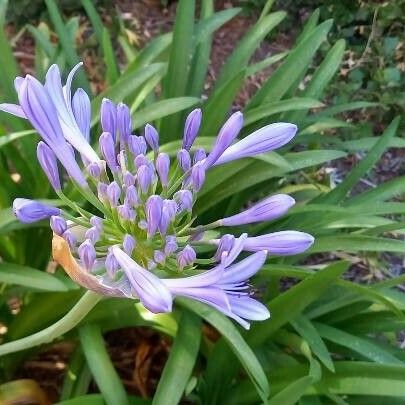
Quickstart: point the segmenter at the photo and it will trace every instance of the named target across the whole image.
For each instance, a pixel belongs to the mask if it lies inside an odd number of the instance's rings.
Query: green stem
[[[0,356],[31,348],[42,344],[50,342],[74,328],[90,311],[103,297],[91,291],[87,291],[67,314],[54,324],[32,335],[7,343],[0,345]]]

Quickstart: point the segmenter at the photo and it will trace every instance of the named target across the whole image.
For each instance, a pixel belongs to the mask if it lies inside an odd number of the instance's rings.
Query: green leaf
[[[323,324],[315,322],[314,325],[322,337],[341,346],[345,347],[359,354],[367,359],[372,360],[377,363],[386,364],[404,364],[402,362],[390,353],[384,350],[378,346],[360,337],[351,334],[339,329]]]
[[[279,53],[271,56],[259,62],[253,64],[249,66],[246,70],[246,76],[252,76],[261,71],[283,59],[288,55],[288,52],[281,52]]]
[[[285,18],[286,13],[282,11],[272,13],[264,18],[253,26],[251,30],[246,34],[243,37],[231,55],[224,64],[216,81],[215,87],[214,91],[222,86],[231,78],[235,76],[245,69],[252,55],[263,39]]]
[[[248,342],[252,345],[258,345],[262,343],[273,333],[288,322],[294,319],[303,312],[306,307],[320,296],[334,283],[338,280],[342,273],[346,271],[348,267],[348,263],[344,262],[336,262],[302,281],[282,294],[278,296],[268,303],[272,316],[270,319],[254,325],[251,332],[248,337]]]
[[[360,139],[352,140],[343,142],[343,146],[346,150],[355,152],[361,150],[369,150],[375,146],[379,139],[379,137],[364,137]],[[397,137],[394,137],[389,140],[387,147],[390,148],[405,148],[405,139]]]
[[[393,120],[375,145],[370,151],[367,156],[360,161],[351,171],[342,183],[341,183],[334,189],[326,195],[318,198],[317,201],[321,201],[324,203],[339,203],[344,199],[348,193],[360,179],[380,158],[386,149],[390,139],[394,137],[399,124],[399,116]]]
[[[219,129],[225,121],[236,95],[240,88],[245,78],[245,72],[243,71],[230,78],[223,86],[216,89],[212,94],[204,106],[203,111],[203,116],[202,125],[199,134],[202,136],[216,136]]]
[[[334,365],[328,350],[317,330],[309,319],[302,315],[300,315],[290,322],[294,328],[307,342],[311,349],[319,359],[330,371],[334,372]]]
[[[297,97],[298,98],[293,98],[276,102],[267,103],[263,104],[256,108],[251,109],[246,112],[245,117],[244,125],[246,126],[262,119],[278,113],[287,111],[304,109],[305,110],[313,108],[319,108],[325,105],[317,100],[311,98]],[[295,120],[290,122],[296,122]]]
[[[181,97],[186,95],[186,89],[188,81],[188,77],[190,57],[192,49],[192,43],[194,27],[195,0],[179,0],[176,10],[176,16],[173,34],[173,38],[168,66],[168,71],[163,83],[163,87],[162,91],[163,97],[167,99],[177,97]],[[174,139],[178,136],[178,132],[180,124],[181,115],[177,114],[163,120],[162,124],[161,131],[165,136],[165,141]]]
[[[247,111],[258,106],[265,102],[274,102],[278,101],[287,93],[290,88],[302,74],[306,70],[319,46],[324,42],[329,31],[332,25],[332,20],[327,20],[316,28],[293,50],[289,54],[282,64],[271,76],[249,102],[246,108]]]
[[[153,104],[140,110],[134,112],[133,117],[133,128],[138,128],[149,122],[151,122],[189,108],[196,105],[200,103],[200,99],[193,97],[178,97],[174,98],[160,101]]]
[[[393,239],[358,235],[353,235],[348,235],[321,236],[316,239],[315,243],[308,252],[312,253],[342,251],[340,250],[351,252],[364,251],[387,252],[405,253],[405,245],[402,241]]]
[[[101,45],[103,42],[104,28],[103,23],[92,1],[90,0],[81,0],[82,5],[86,12],[89,18],[93,28],[98,41]]]
[[[273,397],[272,397],[268,403],[270,405],[281,405],[279,404],[288,405],[292,405],[296,404],[299,399],[304,395],[307,390],[313,383],[313,378],[310,376],[305,376],[293,382]]]
[[[108,83],[112,85],[118,80],[120,73],[118,67],[117,61],[115,56],[109,32],[106,27],[103,29],[102,44],[103,52],[104,56],[104,60],[106,64],[107,69],[106,70],[106,75]]]
[[[325,58],[315,72],[312,78],[306,86],[305,90],[300,95],[303,97],[321,99],[325,89],[339,68],[345,51],[345,41],[342,39],[337,41],[333,47],[328,52]],[[294,114],[288,114],[283,118],[288,122],[298,122],[306,115],[307,111],[301,111]]]
[[[11,133],[4,135],[0,136],[0,148],[1,148],[6,145],[13,141],[24,137],[27,136],[36,134],[36,130],[24,130],[26,131],[22,131]]]
[[[94,125],[98,122],[100,114],[100,108],[102,100],[104,97],[108,98],[117,103],[122,101],[126,97],[134,92],[146,82],[149,78],[165,69],[166,64],[158,63],[157,64],[153,64],[140,69],[123,76],[111,87],[96,97],[92,102],[92,125]]]
[[[240,334],[237,329],[229,319],[217,311],[206,305],[190,299],[182,298],[177,298],[177,301],[183,306],[196,313],[203,318],[213,326],[214,326],[227,342],[230,347],[239,360],[252,381],[259,395],[265,403],[269,395],[269,387],[267,379],[261,366],[250,347],[249,347]]]
[[[49,13],[50,18],[54,26],[59,39],[60,43],[69,65],[72,69],[78,62],[79,64],[80,59],[75,49],[74,44],[71,40],[67,27],[63,21],[62,17],[54,0],[45,0],[46,5]],[[84,88],[90,95],[91,93],[89,83],[82,69],[77,72],[77,79],[80,86]]]
[[[52,60],[55,56],[56,48],[42,30],[39,29],[31,25],[27,26],[28,31],[32,34],[35,39],[37,43],[46,54],[48,58]]]
[[[105,345],[99,326],[95,324],[86,324],[79,328],[79,336],[82,348],[89,367],[98,386],[107,404],[110,405],[120,404],[125,405],[129,404],[128,399],[120,378],[115,370],[107,351]]]
[[[68,285],[58,278],[48,273],[35,269],[29,267],[11,263],[0,262],[0,283],[4,283],[12,285],[18,285],[34,289],[46,291],[65,291],[69,290]]]
[[[154,396],[152,404],[156,405],[174,405],[179,403],[192,373],[199,349],[201,336],[201,322],[199,318],[186,310],[184,310],[180,320],[178,332],[175,338],[173,346],[171,348],[169,357],[166,363]]]

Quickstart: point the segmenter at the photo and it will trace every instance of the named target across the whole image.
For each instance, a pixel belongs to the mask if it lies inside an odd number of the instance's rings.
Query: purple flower
[[[206,153],[204,149],[200,148],[199,148],[195,150],[193,158],[193,162],[194,164],[198,162],[203,161],[206,157]]]
[[[13,203],[13,211],[18,220],[24,223],[32,223],[55,216],[60,215],[60,209],[55,207],[32,200],[28,199],[20,198],[16,198]]]
[[[165,241],[164,253],[168,256],[172,254],[176,251],[178,247],[176,239],[177,238],[173,235],[167,235]]]
[[[77,244],[77,238],[69,229],[65,231],[62,236],[68,244],[70,249],[72,250],[75,249],[75,248]]]
[[[205,179],[205,169],[203,164],[201,163],[196,163],[193,167],[191,173],[191,179],[193,190],[197,193],[201,188],[204,183]]]
[[[249,157],[268,152],[283,146],[291,140],[295,135],[297,131],[297,125],[281,122],[268,125],[258,130],[226,149],[214,164],[217,165],[242,158]]]
[[[107,132],[103,132],[99,139],[100,149],[111,171],[116,172],[118,171],[118,165],[116,157],[115,144],[112,133]]]
[[[191,160],[190,155],[188,151],[184,149],[180,149],[177,154],[177,158],[179,165],[184,172],[187,172],[191,167]]]
[[[153,313],[168,312],[172,311],[172,296],[169,290],[159,278],[149,271],[138,265],[137,263],[118,247],[114,246],[112,251],[127,277],[133,290],[139,298],[143,305]]]
[[[50,226],[53,232],[56,234],[60,236],[67,230],[67,224],[65,219],[59,215],[54,215],[50,217]]]
[[[85,239],[89,239],[93,245],[95,243],[100,239],[100,229],[95,226],[94,226],[90,228],[85,232]]]
[[[120,266],[117,260],[112,252],[109,252],[106,257],[105,264],[106,269],[109,276],[112,278],[114,277]]]
[[[72,100],[72,108],[75,119],[80,130],[87,142],[89,142],[90,138],[91,109],[90,99],[86,92],[80,87],[75,93]]]
[[[111,134],[111,135],[115,144],[116,139],[117,117],[117,109],[115,105],[110,99],[104,98],[101,104],[100,116],[103,132],[107,132]]]
[[[295,200],[290,196],[283,194],[273,196],[269,197],[255,204],[248,209],[238,214],[220,220],[222,226],[235,226],[252,223],[268,221],[279,217],[283,215],[295,204]]]
[[[117,207],[121,193],[121,190],[117,182],[113,181],[107,187],[107,196],[111,206],[113,207]]]
[[[100,231],[104,230],[103,229],[103,222],[102,218],[101,218],[97,216],[92,216],[89,221],[91,225],[95,227]]]
[[[92,162],[87,166],[87,170],[90,175],[91,176],[96,179],[99,179],[101,175],[101,168],[99,162]]]
[[[151,185],[153,178],[153,174],[149,166],[145,165],[142,165],[138,168],[137,173],[137,178],[139,186],[140,187],[142,192],[145,193],[148,191],[150,185]]]
[[[182,149],[190,150],[191,147],[198,133],[201,124],[202,114],[201,109],[195,109],[187,116],[184,128],[183,143]]]
[[[223,253],[226,252],[228,253],[233,247],[234,246],[235,238],[233,235],[229,234],[225,234],[219,239],[218,243],[218,247],[216,252],[214,256],[215,261],[220,261]]]
[[[135,186],[132,185],[126,188],[125,195],[124,203],[129,205],[131,207],[137,207],[140,203],[139,197]]]
[[[148,225],[147,229],[148,237],[150,237],[154,235],[158,229],[160,223],[162,212],[163,205],[163,201],[161,197],[157,195],[151,195],[147,200],[145,205],[146,211],[147,225]]]
[[[173,197],[174,197],[175,202],[178,204],[178,208],[179,212],[184,211],[189,211],[192,209],[193,203],[193,196],[190,190],[180,190],[179,191],[175,193]]]
[[[133,236],[129,234],[125,234],[124,238],[123,239],[123,248],[126,254],[127,253],[130,257],[136,245],[136,241]]]
[[[159,224],[159,232],[162,234],[160,235],[165,235],[170,224],[172,219],[171,216],[170,211],[168,207],[163,206],[162,211],[162,212]]]
[[[313,236],[303,232],[295,231],[281,231],[268,234],[247,238],[244,245],[244,250],[253,252],[262,250],[266,250],[269,254],[285,256],[286,255],[294,255],[299,254],[305,251],[313,244],[314,240]]]
[[[37,157],[40,164],[49,181],[56,192],[61,191],[61,187],[57,162],[57,159],[51,148],[48,147],[44,142],[40,141],[37,147]]]
[[[145,128],[145,132],[144,134],[146,141],[149,145],[153,151],[157,152],[159,147],[159,136],[157,131],[152,125],[148,124],[146,124]]]
[[[207,169],[215,164],[215,163],[229,146],[239,133],[243,126],[243,115],[241,112],[237,112],[231,115],[231,116],[222,127],[217,137],[214,145],[210,153],[204,162],[205,168]]]
[[[181,271],[185,267],[193,264],[196,259],[196,253],[194,249],[189,245],[186,245],[183,250],[178,253],[177,256],[177,263]]]
[[[86,270],[91,270],[96,260],[96,252],[94,247],[92,243],[89,239],[86,239],[78,248],[78,253],[82,263]]]
[[[170,160],[169,156],[165,153],[159,153],[156,159],[156,170],[159,176],[161,182],[163,186],[167,186],[168,182],[168,177],[170,166]]]
[[[121,148],[126,144],[129,137],[131,133],[132,127],[132,123],[130,111],[127,105],[123,103],[119,103],[117,107],[117,125],[120,135]]]
[[[128,187],[133,186],[135,183],[135,177],[128,171],[126,171],[123,176],[123,181],[125,186]]]

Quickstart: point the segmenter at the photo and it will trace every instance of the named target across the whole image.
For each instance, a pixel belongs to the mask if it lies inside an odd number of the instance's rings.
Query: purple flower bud
[[[148,260],[147,267],[148,270],[150,271],[156,268],[157,264],[152,260]]]
[[[205,180],[205,169],[203,164],[202,163],[198,163],[193,166],[191,173],[191,179],[193,190],[197,193],[201,188]]]
[[[148,226],[147,221],[143,220],[140,220],[138,223],[138,227],[143,230],[146,230]]]
[[[175,252],[178,248],[176,237],[172,235],[168,235],[170,236],[166,236],[165,242],[164,253],[168,256],[169,256]]]
[[[137,172],[137,176],[138,184],[141,189],[142,192],[145,193],[149,190],[148,189],[152,182],[153,178],[153,174],[149,166],[143,165],[138,168]]]
[[[134,185],[135,183],[135,177],[128,171],[127,170],[123,176],[123,181],[126,187],[129,187]]]
[[[91,270],[95,262],[96,258],[96,253],[95,249],[93,245],[89,239],[86,239],[78,248],[78,253],[82,263],[86,270]]]
[[[169,214],[170,220],[173,220],[175,218],[177,211],[178,207],[177,203],[174,200],[166,199],[163,202],[163,208],[165,208]]]
[[[134,221],[136,217],[136,213],[128,204],[125,204],[118,206],[117,209],[119,216],[123,219],[127,221]]]
[[[177,154],[177,158],[179,165],[184,172],[186,172],[190,169],[191,165],[191,160],[190,155],[188,151],[184,149],[180,149]]]
[[[231,116],[222,127],[217,137],[214,145],[210,153],[204,162],[205,168],[207,169],[213,165],[231,144],[241,130],[243,126],[243,115],[241,112],[237,112],[231,115]]]
[[[66,221],[63,217],[58,215],[59,216],[51,216],[50,221],[50,226],[53,232],[58,235],[61,236],[67,229],[67,225]]]
[[[126,144],[129,137],[131,133],[132,127],[132,123],[130,111],[127,105],[121,103],[117,104],[117,125],[120,135],[121,147]]]
[[[100,115],[101,123],[103,131],[111,134],[115,144],[116,138],[117,114],[116,106],[111,100],[104,98],[101,105]]]
[[[48,179],[55,191],[60,191],[61,187],[59,175],[56,155],[54,153],[44,142],[40,141],[37,147],[37,157],[40,164]]]
[[[156,250],[154,252],[154,261],[159,264],[163,265],[164,264],[166,259],[166,256],[162,251]]]
[[[173,195],[174,199],[177,203],[179,212],[184,211],[184,210],[191,211],[193,204],[193,196],[190,190],[180,190]]]
[[[163,206],[159,226],[159,230],[162,235],[165,235],[170,224],[171,220],[169,209]]]
[[[100,230],[96,227],[94,226],[90,228],[85,232],[85,238],[90,240],[92,244],[95,244],[100,238]]]
[[[153,236],[156,232],[159,226],[162,213],[163,202],[161,197],[157,195],[151,195],[147,200],[145,205],[147,222],[148,226],[147,231],[149,237]]]
[[[167,186],[168,182],[168,177],[170,166],[170,160],[169,156],[165,153],[159,153],[156,159],[156,169],[159,176],[161,182],[163,186]]]
[[[68,244],[70,249],[73,250],[74,250],[77,244],[77,239],[75,235],[69,230],[66,230],[63,234],[62,236],[64,239]]]
[[[134,249],[136,245],[136,241],[133,236],[132,236],[129,234],[125,234],[124,238],[123,239],[123,248],[126,253],[130,256],[131,256]]]
[[[297,131],[297,125],[286,123],[274,123],[259,129],[228,148],[218,159],[214,164],[217,165],[245,157],[249,157],[268,152],[283,146],[291,140],[295,135]]]
[[[159,147],[159,136],[157,131],[152,125],[148,124],[146,124],[145,128],[145,132],[144,134],[146,141],[153,151],[157,152]]]
[[[103,183],[104,182],[99,182],[97,185],[97,192],[99,200],[103,202],[107,202],[108,198],[107,192],[108,188],[107,184]]]
[[[272,220],[283,215],[295,204],[295,200],[290,196],[283,194],[273,196],[269,197],[255,204],[248,209],[238,214],[222,219],[221,224],[225,226],[235,226],[252,223]]]
[[[115,148],[115,143],[112,134],[108,132],[104,132],[100,137],[99,139],[99,143],[101,152],[107,163],[107,164],[111,170],[111,171],[116,172],[118,169],[118,165],[116,157]]]
[[[146,153],[146,143],[144,138],[140,136],[131,135],[128,139],[128,147],[131,153],[135,156]]]
[[[313,244],[314,240],[313,236],[303,232],[295,231],[282,231],[253,237],[246,238],[243,249],[245,250],[254,252],[264,250],[271,254],[284,256],[285,255],[293,255],[301,253],[308,249]]]
[[[98,179],[100,178],[101,174],[101,168],[98,162],[92,162],[87,166],[87,170],[88,172],[93,178]]]
[[[107,188],[107,196],[111,206],[113,207],[117,207],[121,193],[121,190],[117,182],[114,181],[108,185]]]
[[[185,267],[193,264],[196,258],[196,253],[194,249],[189,245],[186,245],[183,250],[178,253],[177,256],[177,262],[181,271]]]
[[[78,88],[74,95],[72,99],[72,108],[75,119],[80,130],[87,142],[89,142],[90,135],[91,113],[91,105],[89,97],[85,91],[81,88]]]
[[[232,248],[233,247],[235,242],[235,238],[233,235],[229,234],[224,234],[219,241],[217,250],[214,256],[215,261],[220,261],[223,253],[225,252],[229,252]]]
[[[139,206],[140,201],[138,195],[137,191],[135,186],[132,185],[126,188],[125,195],[124,203],[130,206],[131,207],[135,207]]]
[[[13,210],[14,214],[20,222],[27,223],[31,223],[35,222],[55,216],[60,215],[61,211],[60,209],[55,207],[38,202],[33,200],[21,198],[16,198],[13,203]]]
[[[143,165],[148,166],[149,166],[150,162],[148,158],[143,154],[139,154],[139,155],[135,157],[134,162],[135,166],[138,168]]]
[[[90,224],[95,227],[101,232],[103,229],[103,222],[102,218],[101,218],[97,216],[92,216],[90,219]]]
[[[206,157],[206,153],[204,149],[200,148],[199,148],[195,150],[193,157],[193,162],[194,164],[198,162],[203,161]]]
[[[184,128],[183,143],[183,149],[190,150],[191,147],[198,133],[201,124],[202,114],[201,109],[195,109],[187,116]]]
[[[109,252],[107,255],[105,262],[105,266],[108,274],[110,278],[113,278],[118,270],[119,270],[119,264],[117,260],[112,252]]]

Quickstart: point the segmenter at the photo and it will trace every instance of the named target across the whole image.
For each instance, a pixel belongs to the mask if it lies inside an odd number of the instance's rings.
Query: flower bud
[[[31,223],[35,222],[55,216],[59,215],[61,211],[60,209],[55,207],[38,202],[33,200],[21,198],[16,198],[13,203],[13,210],[14,214],[20,222],[27,223]]]
[[[120,138],[121,148],[126,144],[129,137],[131,133],[132,127],[132,123],[130,111],[127,105],[123,103],[119,103],[117,106],[117,124],[118,130],[120,134]]]
[[[100,238],[100,230],[96,227],[94,226],[90,228],[85,232],[85,238],[90,240],[92,244],[95,244]]]
[[[177,158],[179,165],[184,172],[186,172],[190,169],[191,165],[191,160],[190,155],[188,151],[184,149],[181,149],[177,154]]]
[[[107,196],[111,206],[113,207],[117,207],[121,193],[121,190],[117,182],[114,181],[108,185],[107,188]]]
[[[185,267],[193,264],[196,258],[196,253],[194,249],[190,246],[186,245],[182,251],[177,254],[177,262],[181,271]]]
[[[198,133],[201,124],[202,114],[201,109],[195,109],[187,116],[184,128],[183,143],[183,149],[190,150],[191,147]]]
[[[101,123],[103,131],[111,134],[115,144],[116,138],[117,114],[116,106],[111,100],[104,98],[101,104],[100,115]]]
[[[93,245],[89,239],[86,239],[78,248],[78,253],[82,263],[86,270],[91,270],[95,262],[96,258],[96,253],[95,249]]]
[[[61,236],[67,229],[67,224],[65,219],[61,216],[57,215],[50,217],[50,226],[53,232],[58,235]]]
[[[167,186],[168,182],[168,177],[170,166],[170,160],[169,156],[165,153],[159,153],[156,159],[156,170],[159,176],[161,183],[163,186]]]
[[[193,166],[191,173],[191,179],[193,190],[197,193],[201,188],[205,180],[205,170],[203,164],[199,163],[198,163]]]
[[[118,169],[118,165],[115,150],[115,143],[112,134],[108,132],[105,132],[100,136],[99,141],[100,149],[111,171],[116,172]]]
[[[56,155],[54,153],[51,148],[48,147],[44,142],[40,141],[37,147],[37,157],[40,164],[42,168],[48,179],[55,191],[60,191],[61,189],[60,179],[59,175]]]
[[[193,163],[196,164],[198,162],[203,161],[206,157],[206,153],[204,149],[200,148],[199,148],[195,150],[193,157]]]
[[[148,198],[145,206],[146,210],[147,225],[148,225],[147,229],[148,237],[153,236],[156,232],[159,226],[162,213],[163,202],[161,197],[157,195],[153,195]]]
[[[178,248],[176,237],[173,235],[168,235],[167,237],[166,235],[165,244],[164,253],[168,256],[174,253]]]
[[[131,256],[134,249],[136,245],[136,241],[133,236],[132,236],[129,234],[125,234],[124,238],[123,239],[123,248],[126,253],[130,256]]]
[[[145,165],[141,165],[138,169],[137,172],[137,176],[138,184],[141,189],[142,192],[145,193],[148,191],[150,185],[151,185],[153,178],[153,174],[149,166]]]
[[[157,131],[152,125],[148,124],[146,124],[145,128],[145,132],[144,134],[146,141],[150,147],[153,151],[157,152],[159,148],[159,136]]]
[[[178,205],[178,208],[179,212],[184,211],[184,210],[191,211],[193,204],[193,197],[191,191],[187,190],[180,190],[173,195],[174,199]]]

